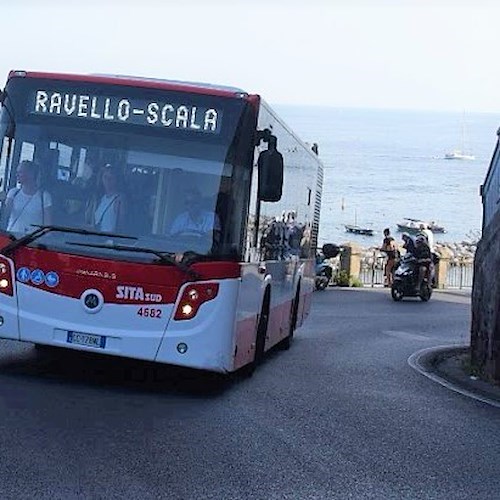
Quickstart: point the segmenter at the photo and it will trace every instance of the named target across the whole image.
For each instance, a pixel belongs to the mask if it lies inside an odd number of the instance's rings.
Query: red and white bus
[[[9,339],[153,361],[224,373],[257,365],[266,351],[278,343],[288,347],[294,331],[309,313],[314,283],[314,252],[317,242],[323,170],[317,155],[293,133],[259,97],[228,87],[131,77],[58,74],[12,70],[1,96],[0,147],[0,182],[2,209],[0,236],[0,337]]]

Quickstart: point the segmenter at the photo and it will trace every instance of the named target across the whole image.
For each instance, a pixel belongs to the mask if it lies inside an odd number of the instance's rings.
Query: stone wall
[[[498,211],[493,219],[483,232],[483,236],[477,247],[474,263],[474,278],[472,296],[471,349],[471,359],[473,366],[477,367],[484,378],[493,381],[500,382],[500,237],[500,211]]]

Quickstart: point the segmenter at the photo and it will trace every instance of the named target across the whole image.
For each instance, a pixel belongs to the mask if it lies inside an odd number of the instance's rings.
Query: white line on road
[[[432,340],[428,337],[423,335],[415,334],[410,332],[394,330],[382,330],[382,333],[386,335],[398,338],[410,340],[427,341]]]

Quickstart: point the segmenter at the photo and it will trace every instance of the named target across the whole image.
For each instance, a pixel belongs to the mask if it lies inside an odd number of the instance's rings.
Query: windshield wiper
[[[178,262],[169,254],[154,249],[139,247],[132,247],[124,245],[106,244],[101,244],[77,242],[65,242],[69,245],[105,249],[110,249],[118,251],[127,251],[135,253],[144,253],[156,255],[160,260],[160,262],[172,265],[176,267],[193,278],[198,279],[201,277],[198,273],[194,271],[188,266],[180,262]]]
[[[86,235],[93,235],[126,239],[137,240],[137,237],[123,235],[112,233],[95,231],[84,229],[53,225],[35,225],[37,229],[13,241],[0,249],[0,253],[7,256],[20,246],[25,246],[46,234],[50,232],[59,232]]]

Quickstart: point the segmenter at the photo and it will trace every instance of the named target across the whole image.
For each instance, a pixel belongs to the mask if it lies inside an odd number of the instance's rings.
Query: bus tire
[[[269,292],[266,291],[260,316],[257,330],[255,351],[254,362],[256,366],[257,366],[263,362],[265,351],[265,344],[269,320],[270,300]]]
[[[269,318],[270,302],[270,297],[269,290],[266,290],[262,307],[261,313],[259,317],[258,325],[256,330],[256,334],[254,358],[249,364],[243,367],[240,371],[241,374],[246,377],[251,377],[257,368],[263,361],[265,352],[265,343]]]
[[[291,315],[288,336],[282,340],[280,345],[281,349],[285,350],[289,349],[292,343],[293,338],[297,323],[298,313],[298,308],[300,297],[300,284],[299,286],[294,299],[292,303],[291,310]]]

